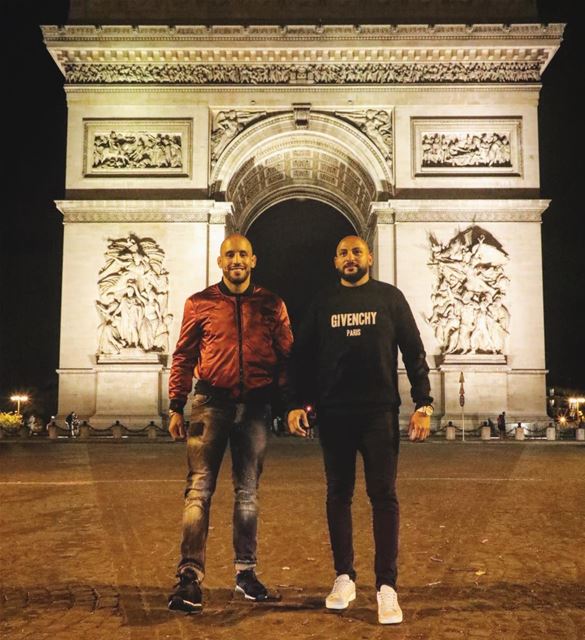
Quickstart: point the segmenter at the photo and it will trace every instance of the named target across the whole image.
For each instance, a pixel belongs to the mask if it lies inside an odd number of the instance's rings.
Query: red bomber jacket
[[[268,387],[276,383],[282,387],[285,383],[285,364],[288,359],[293,341],[290,322],[285,304],[277,295],[262,287],[251,284],[243,294],[234,294],[221,282],[191,296],[186,300],[180,334],[173,356],[169,382],[170,408],[178,411],[182,409],[192,388],[193,377],[212,386],[230,390],[230,396],[237,400],[244,400],[250,391]]]

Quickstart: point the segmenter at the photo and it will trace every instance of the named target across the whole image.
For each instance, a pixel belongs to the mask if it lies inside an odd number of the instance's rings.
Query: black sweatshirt
[[[359,287],[346,287],[339,284],[318,296],[309,307],[298,332],[293,349],[290,380],[292,399],[289,406],[301,407],[304,401],[316,401],[318,410],[329,412],[358,412],[376,410],[397,410],[400,404],[397,370],[397,349],[400,348],[410,383],[412,399],[417,407],[432,403],[425,352],[415,320],[403,294],[394,286],[371,279]],[[312,377],[312,384],[306,383]]]

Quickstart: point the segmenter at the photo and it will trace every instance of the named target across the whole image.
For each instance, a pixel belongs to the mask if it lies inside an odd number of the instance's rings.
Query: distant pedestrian
[[[64,420],[67,424],[70,437],[76,437],[78,433],[79,425],[79,420],[77,415],[75,411],[71,411]]]
[[[500,440],[501,440],[505,439],[506,435],[506,415],[505,411],[498,416],[497,420],[497,424],[499,432],[499,436]]]

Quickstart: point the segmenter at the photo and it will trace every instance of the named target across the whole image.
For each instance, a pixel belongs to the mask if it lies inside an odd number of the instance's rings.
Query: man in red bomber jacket
[[[201,582],[205,572],[205,550],[208,531],[210,503],[225,450],[230,445],[235,496],[233,521],[236,580],[236,590],[252,601],[266,600],[268,592],[255,575],[258,507],[257,488],[263,465],[270,419],[270,399],[276,387],[285,385],[285,367],[292,345],[290,322],[284,302],[275,294],[251,283],[251,273],[257,262],[251,244],[245,237],[235,234],[225,239],[221,246],[218,264],[224,274],[221,282],[189,297],[186,302],[180,335],[174,352],[169,383],[170,413],[169,432],[174,439],[187,437],[188,471],[183,518],[183,534],[177,575],[179,580],[167,603],[170,609],[196,613],[202,610]],[[193,376],[197,379],[189,428],[186,434],[182,410],[193,385]]]

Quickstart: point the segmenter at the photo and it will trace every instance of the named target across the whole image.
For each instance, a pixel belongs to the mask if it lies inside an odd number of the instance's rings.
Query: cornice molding
[[[550,205],[550,200],[391,200],[384,203],[372,203],[371,214],[376,216],[378,223],[386,224],[415,222],[540,222],[542,215]]]
[[[541,74],[560,45],[564,25],[512,24],[484,24],[480,25],[286,26],[218,26],[214,27],[194,26],[44,26],[43,31],[47,47],[69,83],[208,84],[290,84],[456,82],[538,82]]]
[[[364,41],[377,40],[394,42],[417,40],[459,40],[496,39],[500,40],[535,39],[554,41],[561,38],[565,25],[561,23],[540,24],[532,23],[516,24],[437,24],[361,25],[209,25],[47,25],[42,27],[46,42],[52,41],[71,42],[121,42],[126,44],[157,41],[178,42],[261,42],[266,45],[268,41],[284,42],[293,41]]]
[[[527,83],[520,86],[507,84],[466,85],[454,83],[449,85],[443,84],[400,85],[395,87],[388,85],[379,86],[373,85],[352,85],[352,92],[369,94],[379,92],[389,96],[389,92],[396,91],[412,93],[458,93],[467,92],[472,93],[515,92],[539,94],[541,87],[540,83]],[[230,93],[250,92],[252,86],[198,85],[183,86],[179,85],[158,86],[148,85],[142,89],[150,94],[175,94],[204,93],[218,90],[221,94]],[[70,96],[92,94],[110,95],[125,94],[135,95],[141,90],[139,86],[109,85],[75,85],[71,84],[65,86],[66,93]],[[342,85],[303,85],[303,92],[330,93],[340,92],[345,99],[347,88]],[[283,93],[298,92],[298,85],[278,86],[278,91]],[[253,85],[254,92],[273,92],[275,87]],[[362,105],[354,102],[351,106],[358,107]]]
[[[62,200],[54,202],[63,215],[64,223],[101,222],[154,222],[177,223],[192,222],[223,223],[228,215],[232,215],[232,203],[218,202],[210,200],[175,200],[171,201],[157,200]]]

